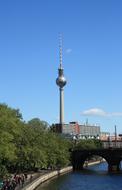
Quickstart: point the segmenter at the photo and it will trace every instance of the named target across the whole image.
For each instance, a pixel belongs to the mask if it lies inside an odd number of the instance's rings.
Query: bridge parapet
[[[110,148],[122,148],[122,141],[102,141],[103,148],[107,149]]]

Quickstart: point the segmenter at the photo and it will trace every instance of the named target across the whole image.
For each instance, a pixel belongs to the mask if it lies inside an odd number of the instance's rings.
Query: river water
[[[48,181],[37,188],[37,190],[122,190],[122,173],[115,174],[111,174],[107,172],[107,165],[106,163],[102,163],[97,165],[91,166],[84,170],[79,172],[74,172],[66,174],[52,180]]]

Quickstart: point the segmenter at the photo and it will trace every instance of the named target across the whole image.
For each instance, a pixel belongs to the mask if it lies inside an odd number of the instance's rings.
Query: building
[[[79,130],[80,131],[78,122],[71,122],[68,124],[64,124],[62,128],[62,133],[65,134],[75,135],[79,134]]]
[[[108,132],[101,132],[100,135],[100,140],[104,141],[108,141],[109,137],[110,137],[110,133]]]
[[[100,137],[100,126],[95,125],[91,125],[89,124],[87,125],[80,125],[80,138],[95,138],[99,139]]]
[[[75,136],[77,136],[77,138],[82,139],[96,138],[99,139],[100,137],[100,126],[93,125],[87,124],[88,125],[84,124],[78,124],[78,122],[71,122],[68,124],[63,124],[62,127],[62,134],[69,135],[72,137]],[[60,124],[56,124],[55,130],[53,131],[60,133],[61,133],[61,131],[59,125]]]

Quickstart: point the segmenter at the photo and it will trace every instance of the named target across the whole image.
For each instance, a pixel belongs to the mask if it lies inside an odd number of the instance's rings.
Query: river
[[[107,172],[107,164],[105,163],[101,163],[101,164],[90,166],[86,169],[82,171],[78,172],[72,172],[61,176],[52,180],[48,181],[45,183],[40,185],[37,189],[38,190],[122,190],[122,173],[115,174],[111,174]]]

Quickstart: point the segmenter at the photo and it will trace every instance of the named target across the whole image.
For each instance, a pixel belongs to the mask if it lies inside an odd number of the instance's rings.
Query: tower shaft
[[[63,88],[59,88],[60,94],[60,121],[61,127],[63,125],[64,121],[64,89]]]

